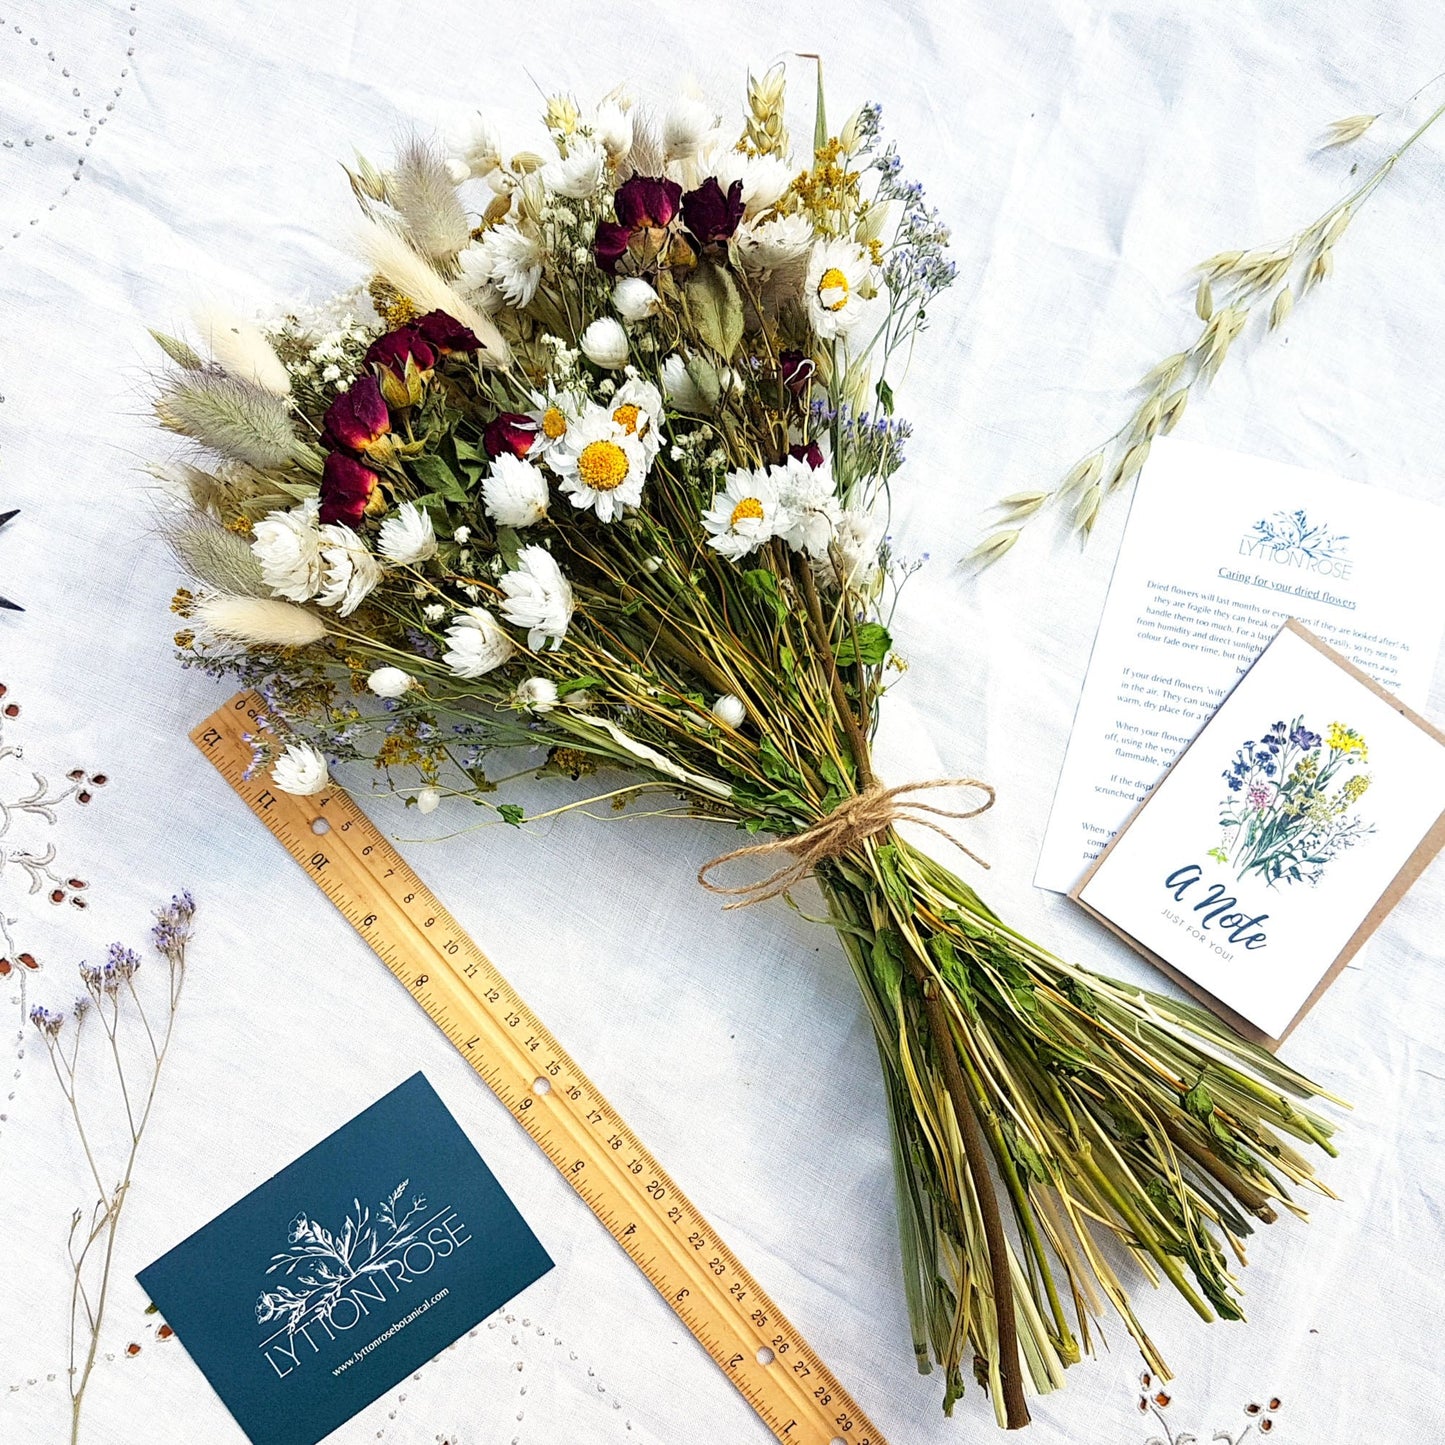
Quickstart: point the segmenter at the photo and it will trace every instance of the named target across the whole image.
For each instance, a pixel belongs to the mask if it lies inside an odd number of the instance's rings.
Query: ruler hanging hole
[[[766,1366],[772,1364],[775,1358],[774,1352],[770,1347],[765,1346],[758,1349],[756,1353],[756,1358],[759,1364]]]
[[[847,1443],[842,1437],[836,1436],[828,1442],[828,1445],[847,1445]]]
[[[322,835],[327,833],[331,830],[331,826],[328,820],[323,817],[318,817],[311,823],[311,830],[313,834]]]
[[[551,1081],[545,1077],[539,1076],[533,1080],[532,1088],[534,1093],[540,1096],[548,1094],[551,1090]]]

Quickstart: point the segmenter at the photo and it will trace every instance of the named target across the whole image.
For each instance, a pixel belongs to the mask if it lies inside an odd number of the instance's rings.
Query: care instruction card
[[[1439,585],[1439,557],[1445,545],[1445,510],[1383,489],[1172,438],[1160,438],[1136,492],[1080,698],[1035,878],[1036,885],[1067,893],[1286,619],[1293,616],[1409,706],[1424,706],[1445,626],[1445,589]]]
[[[1220,1003],[1262,1041],[1282,1040],[1445,842],[1445,737],[1295,622],[1289,621],[1102,855],[1074,895],[1084,906],[1207,1002]]]
[[[423,1075],[417,1073],[139,1274],[140,1283],[254,1445],[314,1445],[552,1268],[552,1261]]]

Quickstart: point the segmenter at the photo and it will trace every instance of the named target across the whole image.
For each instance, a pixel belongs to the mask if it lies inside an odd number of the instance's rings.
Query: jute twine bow
[[[979,816],[994,805],[997,791],[989,784],[973,778],[916,781],[888,788],[875,785],[842,801],[834,811],[798,834],[736,849],[711,859],[698,870],[698,882],[710,892],[735,898],[724,906],[729,909],[751,906],[780,896],[808,877],[821,862],[841,857],[861,843],[901,821],[913,822],[941,834],[985,869],[991,865],[925,815],[965,820]],[[769,857],[783,851],[792,859],[767,877],[753,883],[728,887],[711,882],[708,875],[720,867],[737,859]],[[980,806],[967,810],[946,809],[907,796],[927,789],[968,787],[987,794]]]

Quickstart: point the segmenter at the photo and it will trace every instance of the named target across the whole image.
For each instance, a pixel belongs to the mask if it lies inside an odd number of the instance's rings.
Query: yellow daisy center
[[[583,484],[596,491],[606,492],[616,489],[625,481],[629,470],[628,458],[622,447],[613,441],[599,440],[587,444],[579,454],[577,464],[579,477]]]
[[[836,267],[831,267],[824,272],[818,283],[818,293],[821,304],[827,309],[835,311],[844,308],[849,298],[849,282],[843,271]]]
[[[554,441],[565,435],[567,428],[567,419],[561,410],[555,406],[549,406],[543,414],[541,425],[542,432],[547,439]]]
[[[731,514],[729,521],[729,526],[735,528],[744,520],[762,520],[764,516],[764,508],[759,499],[752,497],[745,497],[738,502]]]
[[[640,409],[636,404],[626,403],[617,407],[612,414],[612,420],[629,433],[635,434],[638,429],[638,423],[640,415]]]

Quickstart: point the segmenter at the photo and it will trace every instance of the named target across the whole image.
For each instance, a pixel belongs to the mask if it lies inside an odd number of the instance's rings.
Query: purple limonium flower
[[[707,177],[702,184],[682,197],[681,208],[685,227],[699,246],[723,242],[732,237],[743,217],[742,180],[734,180],[725,193],[715,177]]]
[[[366,375],[356,379],[349,390],[338,395],[324,415],[323,440],[333,447],[355,453],[368,453],[391,432],[390,414],[376,377]]]
[[[480,348],[480,341],[470,329],[442,310],[434,310],[417,319],[413,325],[418,334],[440,355],[473,352]]]
[[[52,1038],[58,1035],[64,1022],[64,1015],[53,1012],[40,1005],[35,1005],[30,1011],[29,1017],[32,1023],[43,1035]]]
[[[332,452],[325,460],[320,488],[319,520],[323,525],[341,523],[354,527],[359,524],[372,500],[378,479],[376,473],[353,458],[341,452]]]

